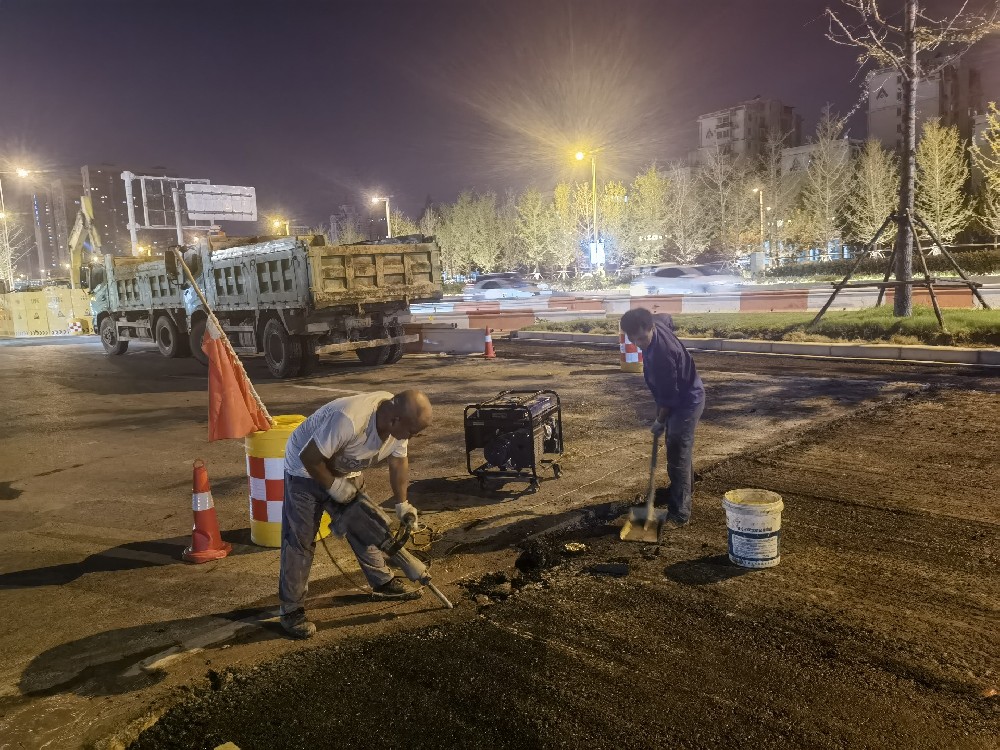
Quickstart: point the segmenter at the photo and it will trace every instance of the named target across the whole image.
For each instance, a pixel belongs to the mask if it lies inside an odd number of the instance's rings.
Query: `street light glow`
[[[30,173],[30,171],[26,169],[19,167],[15,169],[16,175],[22,178],[27,177]]]
[[[577,153],[576,151],[575,158],[580,161],[581,161],[586,157],[586,153],[582,151],[578,151]]]
[[[272,223],[273,228],[277,229],[281,227],[282,223],[280,220],[275,219]]]

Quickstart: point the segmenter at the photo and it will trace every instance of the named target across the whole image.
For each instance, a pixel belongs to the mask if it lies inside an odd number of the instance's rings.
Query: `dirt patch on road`
[[[599,520],[565,537],[586,545],[574,555],[540,554],[531,581],[513,563],[499,576],[475,582],[460,608],[477,607],[476,618],[299,653],[262,666],[218,674],[211,685],[177,706],[132,745],[133,749],[211,748],[230,740],[241,748],[396,747],[791,748],[994,748],[1000,725],[995,627],[999,597],[996,514],[1000,469],[991,457],[987,429],[1000,418],[1000,395],[943,393],[891,403],[819,427],[781,445],[717,463],[698,484],[694,523],[654,547],[617,542],[614,528]],[[777,568],[746,572],[726,560],[722,491],[743,486],[767,487],[784,495],[782,562]],[[955,447],[935,452],[918,437],[930,429],[954,437]],[[616,574],[594,573],[611,564]]]

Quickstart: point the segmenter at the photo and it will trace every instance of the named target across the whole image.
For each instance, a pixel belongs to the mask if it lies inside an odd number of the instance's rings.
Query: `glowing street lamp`
[[[390,199],[394,196],[385,196],[381,197],[376,195],[372,197],[372,203],[376,204],[382,201],[385,201],[385,209],[387,229],[387,239],[393,236],[391,230],[390,207]]]
[[[290,235],[290,221],[282,219],[273,219],[272,224],[273,228],[277,231],[284,228],[284,232],[285,236]]]

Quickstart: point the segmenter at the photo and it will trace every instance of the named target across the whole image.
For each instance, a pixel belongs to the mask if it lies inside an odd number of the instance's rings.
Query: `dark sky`
[[[125,165],[163,165],[186,177],[208,177],[213,183],[256,186],[261,213],[279,212],[305,224],[322,222],[340,202],[361,202],[374,191],[389,192],[406,212],[418,215],[427,198],[450,201],[464,188],[503,189],[531,184],[550,189],[559,179],[588,177],[570,155],[582,145],[601,148],[599,177],[631,178],[643,165],[680,158],[695,146],[696,116],[761,94],[794,105],[810,130],[825,102],[846,113],[858,98],[852,51],[826,42],[822,11],[829,0],[579,0],[380,0],[327,2],[230,0],[0,0],[0,158],[51,167],[107,162]]]

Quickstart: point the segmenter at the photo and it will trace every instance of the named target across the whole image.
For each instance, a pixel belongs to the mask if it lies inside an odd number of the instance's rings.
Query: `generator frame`
[[[550,395],[555,398],[555,420],[557,432],[554,436],[557,441],[558,453],[547,453],[556,457],[547,460],[555,478],[559,478],[562,472],[559,460],[563,457],[563,437],[561,399],[554,390],[513,389],[503,391],[488,401],[467,405],[464,410],[463,423],[466,433],[466,455],[468,472],[479,480],[480,488],[484,490],[487,479],[492,478],[507,480],[526,480],[530,482],[529,492],[537,491],[540,481],[537,467],[545,461],[542,456],[534,455],[531,467],[516,470],[495,468],[487,461],[475,469],[472,466],[472,451],[486,448],[483,446],[471,447],[468,437],[469,412],[487,409],[501,410],[516,414],[523,420],[523,424],[531,426],[533,417],[528,406],[497,403],[504,398],[514,395],[527,395],[526,401],[535,396]]]

